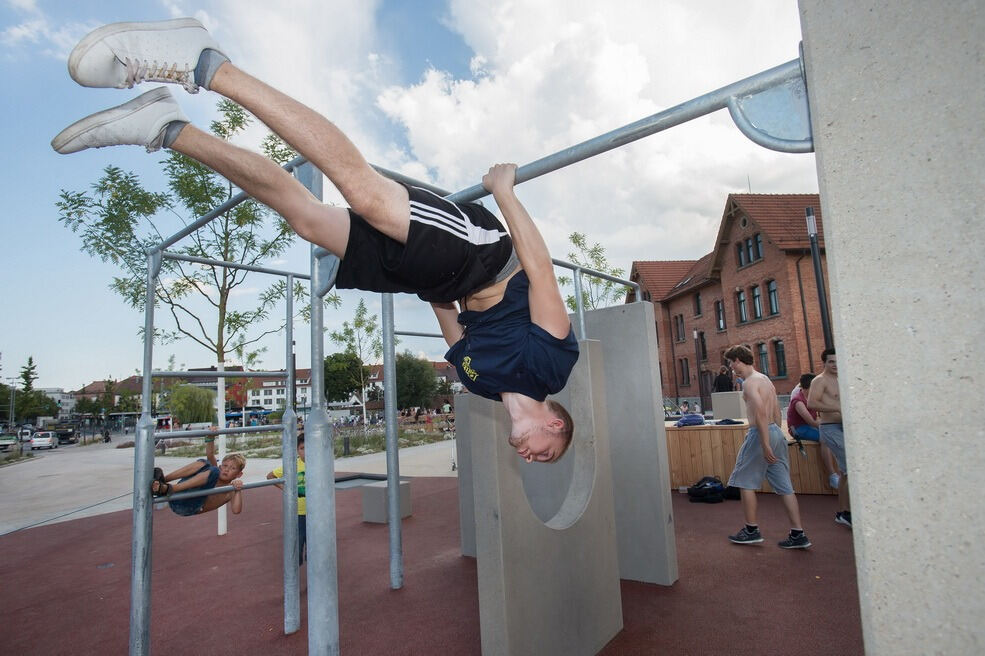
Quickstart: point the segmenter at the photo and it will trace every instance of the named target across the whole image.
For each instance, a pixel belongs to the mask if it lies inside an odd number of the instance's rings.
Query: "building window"
[[[726,323],[724,306],[724,302],[721,300],[715,302],[715,306],[717,325],[717,330],[722,331],[726,329]]]
[[[700,291],[694,295],[694,314],[699,317],[702,313],[702,309],[701,296]]]
[[[746,264],[745,255],[745,249],[743,243],[739,242],[736,246],[738,267],[740,268]]]
[[[752,238],[748,238],[745,240],[746,254],[747,263],[751,263],[757,259],[754,255],[754,243]]]
[[[273,392],[273,390],[269,389],[265,389],[264,391],[263,389],[264,395],[265,396],[272,396]]]
[[[679,314],[674,316],[675,334],[675,340],[679,342],[685,341],[685,327],[684,318],[683,314]]]
[[[681,378],[681,385],[686,386],[690,385],[690,380],[689,363],[687,358],[683,358],[680,360]]]
[[[765,376],[770,376],[769,368],[768,353],[767,347],[765,343],[758,343],[758,349],[760,364],[760,370]]]
[[[702,362],[707,361],[707,350],[705,336],[705,332],[698,332],[698,339],[700,359]]]
[[[754,237],[754,241],[755,259],[758,260],[763,258],[763,248],[761,234],[757,233]]]
[[[272,399],[265,398],[263,401],[263,404],[266,405],[272,405]]]
[[[642,295],[644,301],[651,301],[651,293],[648,291],[644,291]]]
[[[785,360],[785,348],[782,340],[778,340],[774,342],[774,353],[777,372],[775,376],[782,377],[787,377],[787,368]]]
[[[771,315],[775,315],[779,314],[778,288],[775,280],[771,280],[767,282],[769,313]]]
[[[738,317],[739,323],[744,323],[748,321],[748,317],[746,303],[746,296],[744,291],[740,290],[736,295],[737,306],[738,310]]]
[[[762,303],[760,286],[757,285],[752,288],[752,295],[753,317],[755,319],[759,319],[763,317],[762,307]]]

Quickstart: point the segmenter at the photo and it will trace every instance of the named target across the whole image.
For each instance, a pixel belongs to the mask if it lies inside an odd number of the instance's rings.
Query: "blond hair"
[[[238,467],[238,470],[242,472],[245,467],[246,461],[246,457],[241,454],[237,453],[227,454],[222,460],[223,464],[229,461],[235,462]]]

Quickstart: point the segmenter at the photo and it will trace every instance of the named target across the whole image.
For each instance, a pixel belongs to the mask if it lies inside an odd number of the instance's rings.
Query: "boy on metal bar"
[[[304,431],[299,431],[297,439],[297,512],[298,534],[298,563],[299,567],[304,564],[306,553],[306,495],[304,450]],[[284,469],[282,463],[266,475],[267,480],[279,479],[284,477]],[[281,482],[275,485],[283,491],[284,486]]]
[[[238,148],[190,125],[167,88],[157,88],[124,104],[80,120],[53,138],[52,147],[61,154],[112,145],[143,145],[150,151],[168,147],[207,165],[280,214],[301,237],[336,254],[341,260],[335,286],[369,291],[414,293],[431,303],[449,348],[445,358],[456,366],[462,381],[472,393],[503,402],[513,421],[509,443],[525,461],[555,462],[569,446],[574,424],[564,407],[545,398],[563,388],[578,357],[578,348],[554,274],[550,253],[533,221],[514,193],[515,164],[495,164],[481,181],[501,208],[509,230],[479,204],[449,202],[429,191],[390,180],[376,172],[344,134],[325,117],[233,66],[198,20],[187,18],[167,21],[109,24],[86,35],[71,53],[68,64],[71,77],[83,86],[127,88],[143,81],[179,83],[192,94],[203,88],[217,92],[247,109],[330,178],[352,209],[323,205],[285,170],[261,155]]]
[[[188,464],[166,475],[161,468],[154,468],[154,478],[151,483],[151,492],[154,497],[167,496],[180,492],[207,490],[230,485],[235,489],[231,492],[188,498],[169,500],[169,506],[172,511],[181,516],[190,516],[213,511],[229,502],[232,514],[239,514],[243,507],[242,492],[243,482],[241,478],[247,460],[242,454],[228,454],[218,464],[215,453],[215,435],[204,438],[207,457]]]

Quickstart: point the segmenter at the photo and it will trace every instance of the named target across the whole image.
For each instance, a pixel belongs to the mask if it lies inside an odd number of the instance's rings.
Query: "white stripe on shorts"
[[[476,245],[494,244],[508,234],[504,231],[484,228],[472,224],[464,213],[452,204],[457,211],[457,215],[432,206],[411,200],[410,205],[411,221],[416,220],[445,231]],[[444,199],[430,191],[421,189],[437,198]]]

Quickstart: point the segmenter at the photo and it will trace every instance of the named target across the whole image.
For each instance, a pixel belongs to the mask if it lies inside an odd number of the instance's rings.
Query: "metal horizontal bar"
[[[245,192],[241,192],[236,195],[165,240],[150,249],[162,251],[204,226],[220,215],[231,209],[250,198]],[[281,167],[289,172],[307,161],[305,158],[299,156]]]
[[[441,338],[445,337],[442,334],[434,333],[414,332],[408,331],[398,331],[394,330],[394,335],[409,336],[418,337]]]
[[[162,256],[166,259],[182,261],[227,268],[243,270],[282,276],[293,276],[300,279],[310,279],[310,275],[306,274],[296,273],[251,265],[247,265],[231,262],[185,255],[168,252],[163,252]]]
[[[231,492],[236,489],[231,485],[216,488],[192,490],[184,492],[181,492],[166,496],[155,497],[152,501],[156,504],[166,503],[170,501],[207,496]],[[285,482],[284,478],[279,478],[244,484],[242,488],[244,490],[280,484]]]
[[[251,371],[246,372],[242,371],[199,371],[195,372],[185,371],[151,371],[152,377],[171,378],[270,378],[287,378],[287,372]]]
[[[230,435],[283,431],[284,424],[268,424],[270,425],[230,428],[226,428],[211,430],[206,429],[196,430],[182,430],[167,432],[154,433],[153,435],[155,442],[163,439],[176,439],[206,437],[217,435]]]
[[[799,58],[718,89],[668,109],[589,140],[580,143],[520,167],[516,170],[516,185],[613,149],[726,107],[730,97],[751,95],[802,75]],[[479,183],[450,195],[447,199],[455,202],[474,201],[489,194]]]
[[[399,182],[429,190],[441,196],[449,196],[452,192],[430,184],[416,179],[398,172],[393,171],[371,163],[371,165],[375,170],[386,177]]]

